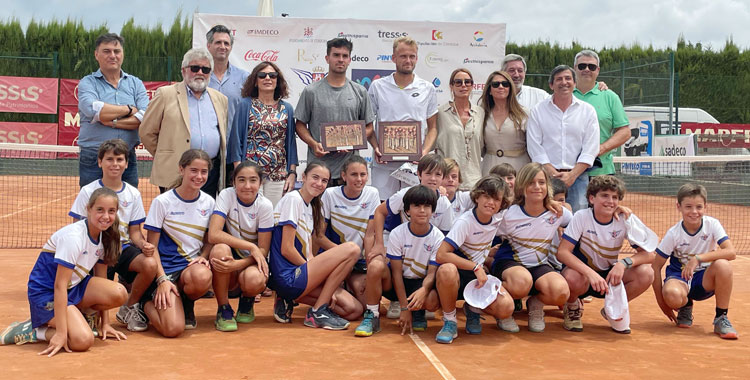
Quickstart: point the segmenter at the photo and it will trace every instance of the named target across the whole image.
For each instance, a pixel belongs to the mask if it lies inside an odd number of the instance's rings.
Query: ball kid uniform
[[[454,248],[454,253],[477,264],[482,265],[487,258],[494,237],[497,235],[499,226],[504,218],[504,212],[502,211],[492,216],[491,220],[487,223],[483,223],[478,220],[476,214],[476,207],[469,211],[465,212],[455,220],[452,227],[444,240]],[[458,269],[460,280],[460,285],[458,293],[458,299],[463,300],[463,291],[468,282],[476,278],[475,273],[470,270]]]
[[[198,197],[190,200],[182,199],[174,188],[156,197],[152,202],[145,224],[145,229],[156,232],[161,232],[157,247],[164,272],[169,276],[171,281],[176,282],[182,272],[188,264],[200,256],[203,245],[203,239],[208,227],[210,217],[215,205],[214,199],[200,190]]]
[[[399,225],[409,221],[409,217],[405,213],[403,200],[405,193],[412,187],[408,187],[398,191],[386,200],[388,214],[385,219],[384,230],[391,231]],[[451,206],[451,201],[444,195],[440,195],[438,191],[438,200],[435,211],[433,212],[430,223],[442,231],[448,231],[452,223],[450,210]]]
[[[129,235],[129,227],[135,225],[139,225],[145,222],[146,216],[141,195],[137,188],[124,181],[122,188],[117,192],[118,202],[118,213],[119,224],[118,228],[120,235],[122,247],[122,251],[117,263],[112,267],[108,267],[108,278],[113,279],[114,273],[118,273],[121,278],[130,284],[134,280],[137,273],[128,270],[130,264],[134,258],[141,253],[140,249],[133,245]],[[91,195],[97,189],[104,187],[102,180],[98,179],[81,188],[79,193],[74,202],[68,215],[76,219],[85,219],[87,214],[86,208]]]
[[[40,254],[29,276],[28,285],[28,296],[32,324],[34,328],[44,325],[54,317],[54,285],[59,264],[73,271],[72,275],[67,288],[68,305],[75,305],[81,302],[90,278],[89,273],[96,263],[102,263],[101,258],[104,252],[101,242],[101,232],[95,241],[89,236],[87,221],[81,220],[62,228],[53,234],[44,245]]]
[[[526,213],[522,205],[512,205],[506,213],[499,228],[499,234],[503,236],[505,240],[496,253],[492,268],[492,274],[502,279],[502,272],[514,266],[522,266],[529,270],[534,282],[544,275],[555,270],[549,262],[549,257],[556,255],[557,248],[553,242],[558,233],[558,228],[567,226],[573,215],[567,208],[563,208],[563,216],[559,217],[548,209],[538,216],[531,216]],[[539,293],[532,285],[531,295]]]
[[[263,232],[272,232],[274,224],[272,202],[259,193],[256,196],[255,200],[251,203],[245,204],[238,198],[234,187],[230,187],[221,191],[216,200],[215,208],[213,214],[218,215],[225,219],[225,229],[231,235],[237,238],[245,240],[257,245],[258,241],[258,233]],[[249,250],[231,248],[234,259],[240,259],[247,258],[250,254]]]
[[[337,245],[346,242],[354,242],[362,249],[359,260],[354,269],[366,270],[366,262],[364,254],[363,242],[368,222],[373,219],[375,210],[380,204],[379,194],[376,188],[368,185],[363,188],[361,194],[355,198],[348,198],[344,192],[344,185],[326,189],[322,197],[322,212],[327,224],[325,234],[327,238]]]
[[[449,229],[442,230],[443,234],[447,234],[454,221],[459,217],[465,212],[471,210],[475,205],[473,201],[471,200],[469,191],[457,191],[454,195],[453,199],[449,199],[451,205],[448,211],[449,216],[444,217],[451,222],[445,222],[443,227],[446,227],[446,223],[448,228]]]
[[[593,207],[577,211],[563,233],[562,238],[574,245],[573,254],[580,260],[598,273],[602,278],[606,278],[612,268],[618,260],[620,250],[625,239],[629,239],[632,248],[636,249],[640,247],[630,240],[625,219],[615,220],[614,216],[610,222],[603,224],[596,220]],[[630,214],[630,221],[641,228],[651,231],[635,214]],[[604,298],[604,294],[594,291],[590,285],[588,291],[578,298],[584,298],[589,295],[600,298]]]
[[[298,266],[287,260],[283,255],[281,250],[283,227],[289,225],[295,229],[294,246],[298,254],[306,261],[313,257],[312,252],[313,212],[310,204],[306,203],[298,190],[285,194],[274,209],[274,218],[275,224],[273,230],[269,265],[271,274],[269,280],[270,287],[282,298],[290,300],[298,298],[304,291],[307,285],[307,270],[306,263]]]
[[[407,297],[415,291],[422,287],[423,281],[427,274],[429,265],[436,266],[440,266],[436,261],[436,256],[438,249],[444,238],[443,232],[431,225],[429,231],[422,235],[417,235],[412,232],[410,228],[411,223],[407,222],[395,228],[390,235],[386,255],[391,261],[396,260],[402,261],[402,275]],[[398,297],[393,286],[390,290],[384,293],[385,297],[392,301],[398,301]]]
[[[729,238],[723,227],[717,219],[709,216],[703,216],[701,225],[696,233],[690,234],[684,229],[682,220],[668,230],[655,252],[670,261],[666,269],[664,282],[674,278],[687,283],[689,288],[688,298],[695,300],[704,300],[714,295],[713,291],[708,292],[702,287],[702,282],[705,271],[712,263],[700,263],[696,268],[690,282],[683,278],[681,273],[683,268],[693,256],[715,250],[717,246],[721,244]]]

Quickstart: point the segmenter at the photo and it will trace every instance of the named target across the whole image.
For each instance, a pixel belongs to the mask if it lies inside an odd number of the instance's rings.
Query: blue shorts
[[[271,289],[275,290],[278,296],[287,300],[294,300],[300,297],[306,288],[308,280],[307,263],[305,264],[280,271],[272,272],[269,282]]]
[[[702,271],[695,272],[689,284],[689,289],[688,298],[697,301],[706,300],[714,295],[714,291],[709,291],[705,290],[702,284],[704,275],[707,270],[700,270]],[[681,271],[672,269],[668,266],[666,270],[665,282],[671,279],[675,279],[683,282],[688,283],[681,275]]]
[[[28,296],[32,325],[33,329],[44,325],[54,318],[54,290],[42,291],[36,291],[28,290]],[[71,289],[68,290],[68,305],[75,305],[79,304],[84,296],[87,286],[92,276],[86,276],[81,282]]]

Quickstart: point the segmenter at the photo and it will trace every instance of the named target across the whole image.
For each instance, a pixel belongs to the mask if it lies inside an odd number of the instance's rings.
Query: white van
[[[631,118],[646,117],[652,116],[655,122],[654,131],[655,135],[670,134],[669,115],[669,107],[635,106],[628,106],[624,108],[629,119]],[[718,123],[720,122],[707,112],[699,108],[681,108],[675,109],[676,117],[673,115],[673,120],[677,118],[677,129],[673,130],[671,134],[679,133],[679,124],[683,122],[706,123]]]

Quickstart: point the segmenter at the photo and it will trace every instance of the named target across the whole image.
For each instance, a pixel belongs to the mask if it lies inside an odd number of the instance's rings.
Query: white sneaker
[[[543,332],[545,328],[544,313],[543,309],[544,305],[536,296],[533,296],[528,298],[526,305],[528,312],[528,323],[529,331],[534,332]]]
[[[138,303],[137,303],[129,307],[125,305],[121,306],[116,315],[117,321],[126,325],[128,330],[134,332],[139,332],[146,331],[148,328],[147,318],[141,309]]]
[[[519,327],[512,316],[510,317],[505,319],[499,320],[497,320],[497,324],[498,328],[502,330],[507,332],[516,333],[520,331]]]
[[[397,319],[400,317],[401,311],[400,303],[397,301],[391,301],[390,305],[387,312],[387,318],[390,319]]]
[[[435,320],[435,312],[427,311],[425,313],[425,318],[429,320]]]

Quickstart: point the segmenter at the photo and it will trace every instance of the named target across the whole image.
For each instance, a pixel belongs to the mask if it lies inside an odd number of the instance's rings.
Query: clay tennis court
[[[459,312],[459,338],[450,345],[439,345],[433,340],[442,323],[430,320],[428,329],[412,338],[400,335],[395,320],[382,319],[382,332],[368,338],[355,338],[352,330],[334,332],[304,327],[302,323],[306,306],[296,307],[292,325],[281,325],[272,319],[272,299],[266,298],[256,306],[256,321],[228,334],[214,330],[215,299],[202,299],[196,302],[198,328],[175,339],[162,338],[152,329],[143,333],[127,333],[128,341],[97,341],[86,353],[62,353],[52,358],[35,355],[47,346],[43,343],[0,347],[0,366],[3,379],[125,379],[349,379],[423,379],[604,378],[649,378],[682,379],[747,378],[747,359],[750,355],[750,282],[744,281],[750,274],[750,258],[740,255],[733,263],[735,282],[729,317],[741,335],[738,341],[724,341],[712,333],[713,299],[695,304],[695,324],[689,329],[677,329],[660,313],[650,289],[630,304],[632,335],[621,335],[613,332],[599,314],[601,299],[585,306],[583,333],[574,333],[563,330],[561,312],[546,307],[546,331],[540,334],[528,332],[525,312],[515,314],[522,332],[515,334],[498,331],[492,318],[483,321],[483,333],[476,337],[463,333],[463,315]],[[0,250],[0,265],[4,268],[0,283],[0,327],[29,317],[25,282],[37,255],[37,250]],[[114,327],[124,331],[124,327],[115,322]],[[420,343],[428,354],[421,352]]]
[[[484,332],[479,336],[469,336],[463,332],[464,318],[459,311],[459,338],[451,345],[438,345],[433,338],[442,325],[439,320],[429,322],[428,330],[412,337],[400,335],[395,321],[382,319],[382,332],[369,338],[354,338],[355,321],[348,331],[333,332],[303,327],[302,322],[307,306],[297,307],[292,325],[280,325],[272,319],[272,299],[266,298],[256,306],[256,321],[233,333],[220,333],[214,329],[215,299],[201,299],[196,304],[198,328],[175,339],[164,339],[152,330],[144,333],[127,333],[129,339],[123,342],[97,341],[88,353],[59,354],[52,359],[35,355],[46,345],[0,346],[1,379],[61,378],[70,379],[105,378],[172,379],[250,379],[395,378],[399,379],[538,378],[746,378],[750,349],[750,320],[750,283],[744,281],[750,274],[750,256],[739,256],[733,263],[735,282],[729,316],[742,337],[737,341],[723,341],[712,333],[714,299],[696,304],[694,326],[690,329],[677,329],[660,313],[650,289],[631,304],[631,335],[614,334],[599,314],[602,300],[587,304],[583,319],[585,330],[581,334],[563,330],[561,312],[547,307],[547,328],[543,334],[528,333],[525,312],[515,314],[522,331],[516,335],[499,331],[491,317],[483,321]],[[23,177],[3,176],[0,184],[6,191],[0,194],[3,201],[18,205],[14,212],[0,214],[0,234],[44,242],[50,234],[70,220],[66,215],[78,189],[76,179],[55,177],[54,191],[38,177],[26,181]],[[0,278],[0,329],[15,321],[27,319],[26,281],[39,249],[0,250],[0,265],[5,273]],[[660,236],[679,218],[672,198],[632,193],[622,203],[631,208]],[[747,251],[748,218],[732,218],[723,223],[735,243]],[[749,214],[746,207],[710,204],[708,212],[722,219],[721,215]],[[156,191],[144,178],[140,186],[147,209]],[[48,220],[43,215],[54,215],[59,226],[41,225],[38,220]],[[125,331],[124,327],[114,322],[116,328]]]

